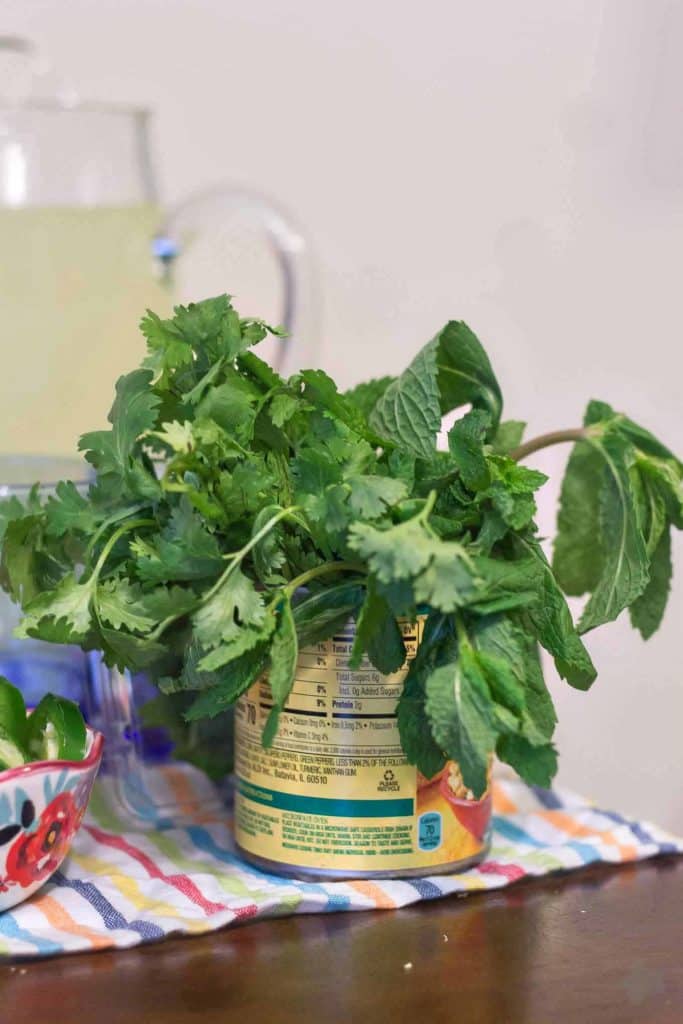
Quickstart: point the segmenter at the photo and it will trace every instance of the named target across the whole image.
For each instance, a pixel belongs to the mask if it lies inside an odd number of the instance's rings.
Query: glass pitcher
[[[0,57],[11,58],[16,66],[13,81],[25,83],[0,100],[0,332],[3,369],[0,375],[0,452],[28,452],[64,455],[74,453],[80,433],[104,426],[117,376],[138,366],[144,353],[144,341],[137,327],[146,307],[164,315],[178,302],[224,291],[237,292],[235,283],[216,271],[216,253],[232,233],[249,231],[268,254],[271,278],[264,290],[270,291],[279,270],[281,303],[279,312],[252,294],[247,309],[236,294],[236,306],[243,315],[272,316],[289,330],[289,339],[263,355],[286,370],[289,348],[295,348],[297,366],[310,365],[314,331],[311,302],[310,268],[302,236],[272,203],[246,191],[219,186],[165,213],[161,210],[149,133],[149,111],[100,103],[75,103],[71,97],[41,98],[32,91],[31,70],[37,62],[31,45],[22,40],[0,38]],[[199,263],[199,277],[191,262],[194,252]],[[240,276],[241,253],[233,271]]]

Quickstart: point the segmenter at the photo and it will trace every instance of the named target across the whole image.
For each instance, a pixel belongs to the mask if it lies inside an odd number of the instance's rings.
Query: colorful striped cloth
[[[134,826],[113,809],[105,781],[99,783],[69,857],[49,883],[29,901],[0,915],[0,955],[43,957],[68,952],[130,947],[174,934],[202,934],[238,921],[300,913],[396,908],[446,895],[501,888],[525,877],[543,875],[556,870],[572,870],[597,861],[616,863],[643,859],[664,853],[683,853],[683,841],[649,824],[630,820],[615,812],[600,810],[582,798],[563,790],[548,791],[530,788],[516,779],[501,778],[494,782],[494,834],[489,858],[478,866],[458,874],[406,880],[306,883],[265,874],[245,864],[234,852],[229,818],[196,814],[197,800],[205,806],[202,780],[189,769],[161,769],[156,787],[167,788],[191,819],[181,827],[151,827],[155,822]]]

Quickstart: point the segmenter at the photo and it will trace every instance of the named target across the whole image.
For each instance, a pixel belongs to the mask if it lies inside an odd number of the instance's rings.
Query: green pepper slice
[[[26,710],[23,697],[20,691],[4,677],[0,675],[0,727],[8,736],[20,746],[24,746],[26,740],[27,724]]]
[[[85,755],[86,745],[86,730],[84,721],[78,706],[74,702],[48,693],[41,700],[28,719],[26,747],[31,760],[66,760],[75,761],[82,760]]]
[[[0,726],[0,770],[15,768],[23,765],[27,759],[23,749],[4,727]]]

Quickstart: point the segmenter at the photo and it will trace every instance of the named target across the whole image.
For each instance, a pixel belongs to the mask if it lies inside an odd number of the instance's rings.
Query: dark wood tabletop
[[[515,1024],[579,1022],[583,1024],[679,1024],[683,1019],[683,858],[662,858],[638,865],[613,868],[602,865],[574,873],[521,883],[500,892],[447,899],[397,911],[309,915],[249,924],[201,938],[177,939],[136,949],[5,964],[0,968],[0,1024],[34,1024],[50,1020],[66,1024],[187,1024],[244,1021],[254,1024],[354,1022]]]

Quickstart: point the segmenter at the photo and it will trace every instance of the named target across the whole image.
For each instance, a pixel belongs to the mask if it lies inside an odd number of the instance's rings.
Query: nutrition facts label
[[[353,624],[326,641],[302,649],[291,694],[282,712],[273,745],[267,750],[262,747],[262,731],[273,704],[267,680],[253,685],[236,706],[236,838],[241,849],[273,864],[322,872],[377,871],[435,865],[477,852],[482,846],[466,836],[451,811],[445,817],[439,779],[418,781],[417,769],[407,761],[400,744],[396,709],[406,675],[421,640],[423,621],[401,624],[407,660],[398,672],[384,677],[365,657],[358,669],[348,668],[353,639]]]
[[[341,756],[346,755],[385,756],[389,754],[402,758],[396,719],[396,706],[409,663],[415,655],[419,641],[422,622],[402,626],[407,655],[406,666],[391,676],[382,676],[365,657],[360,668],[352,671],[348,666],[353,638],[352,626],[327,641],[304,648],[300,653],[295,682],[280,720],[279,729],[273,745],[276,750],[302,752],[315,751],[317,761],[321,755]],[[246,716],[247,731],[258,738],[273,703],[267,681],[255,686],[244,700],[240,714]]]

